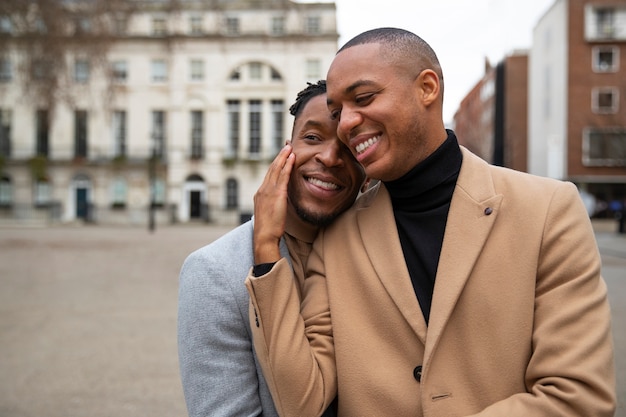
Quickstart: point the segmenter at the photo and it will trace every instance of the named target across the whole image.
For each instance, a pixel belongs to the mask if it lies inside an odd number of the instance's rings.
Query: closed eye
[[[360,106],[366,105],[367,104],[374,98],[375,94],[376,93],[367,93],[365,94],[361,94],[356,96],[355,99],[355,103]]]

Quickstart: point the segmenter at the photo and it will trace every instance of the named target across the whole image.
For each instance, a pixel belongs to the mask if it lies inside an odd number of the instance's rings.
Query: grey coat
[[[179,286],[178,335],[179,362],[184,395],[190,417],[224,416],[277,416],[271,397],[254,352],[248,314],[249,298],[244,282],[250,268],[253,264],[253,225],[251,220],[231,231],[212,243],[190,254],[184,262],[180,274]],[[281,243],[281,254],[288,258],[288,252],[283,239]]]

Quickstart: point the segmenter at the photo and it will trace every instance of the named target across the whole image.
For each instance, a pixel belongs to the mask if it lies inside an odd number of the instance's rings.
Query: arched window
[[[229,178],[226,182],[226,209],[234,209],[238,208],[238,184],[237,180],[233,178]]]
[[[283,80],[283,77],[279,70],[272,66],[258,61],[250,61],[239,66],[231,71],[228,78],[232,82],[248,82],[253,83],[273,81],[274,82]]]

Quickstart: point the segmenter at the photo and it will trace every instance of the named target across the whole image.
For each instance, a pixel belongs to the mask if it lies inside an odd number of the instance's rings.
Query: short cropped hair
[[[290,114],[295,117],[299,116],[302,111],[306,105],[312,98],[326,93],[326,80],[320,80],[316,83],[312,83],[308,82],[308,86],[298,93],[295,101],[289,109]]]
[[[436,54],[432,48],[427,42],[417,35],[409,31],[403,29],[388,27],[384,27],[366,31],[356,36],[350,40],[339,49],[337,54],[353,46],[374,43],[379,43],[385,46],[383,53],[392,58],[394,61],[407,63],[410,66],[414,64],[419,71],[427,68],[431,69],[437,73],[443,86],[443,74],[440,63]]]

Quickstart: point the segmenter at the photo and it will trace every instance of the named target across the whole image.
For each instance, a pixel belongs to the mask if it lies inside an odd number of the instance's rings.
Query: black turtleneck
[[[426,322],[428,323],[438,263],[443,240],[447,217],[452,197],[462,162],[462,156],[454,131],[448,130],[448,136],[445,142],[432,154],[399,179],[384,183],[390,194],[397,227],[403,252],[414,289]]]

